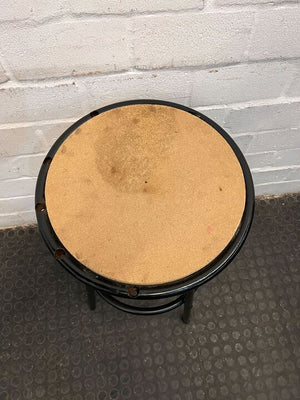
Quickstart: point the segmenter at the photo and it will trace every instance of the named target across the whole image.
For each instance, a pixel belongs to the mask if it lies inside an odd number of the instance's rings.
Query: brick
[[[89,94],[83,95],[83,86],[76,86],[71,84],[60,84],[53,86],[43,86],[18,87],[7,89],[0,89],[0,104],[6,104],[5,110],[0,108],[0,119],[1,123],[21,122],[28,122],[33,121],[66,118],[83,115],[88,112],[90,103],[87,98]]]
[[[4,180],[0,180],[0,198],[5,198],[23,196],[33,196],[35,192],[36,178],[20,178],[18,179]]]
[[[103,15],[108,14],[117,14],[137,12],[150,12],[170,10],[180,10],[198,8],[203,8],[203,0],[185,0],[184,2],[180,0],[156,0],[152,1],[140,0],[121,0],[117,1],[105,0],[87,0],[83,1],[75,0],[51,0],[53,1],[40,0],[37,2],[22,2],[22,7],[17,0],[12,1],[8,0],[2,0],[1,5],[2,7],[0,16],[0,20],[10,20],[29,19],[38,20],[53,16],[59,16],[68,13],[87,13]]]
[[[20,197],[4,199],[0,199],[0,206],[1,214],[2,214],[27,211],[34,209],[34,196],[28,196],[24,197]]]
[[[300,126],[299,113],[300,101],[294,101],[296,102],[264,105],[254,105],[240,109],[236,108],[232,108],[226,117],[224,127],[229,130],[230,133],[234,134],[238,133],[257,132],[265,130],[276,130],[288,128],[294,128]]]
[[[258,10],[256,17],[256,21],[249,49],[249,59],[254,60],[263,59],[300,57],[300,48],[299,44],[300,40],[300,31],[299,27],[300,7],[294,8],[280,8],[273,10]]]
[[[256,185],[255,190],[256,195],[262,195],[279,194],[288,193],[299,192],[300,190],[300,180],[296,180],[298,181],[293,181],[279,182],[269,183],[260,185]]]
[[[246,154],[246,158],[250,168],[254,168],[277,167],[283,167],[295,165],[298,165],[300,161],[300,148],[296,149],[292,149],[279,151],[268,151],[266,152]]]
[[[253,136],[251,143],[248,149],[248,153],[254,153],[266,151],[273,151],[295,149],[300,148],[300,129],[293,129],[289,130],[282,130],[274,132],[264,132]]]
[[[219,13],[215,12],[202,14],[198,13],[191,14],[161,15],[142,17],[135,17],[133,20],[134,32],[134,51],[136,59],[136,66],[141,69],[175,67],[202,65],[213,65],[223,63],[229,63],[243,60],[243,56],[253,22],[253,13],[248,11],[247,13],[240,12],[236,13]]]
[[[126,74],[122,76],[112,76],[107,79],[101,81],[89,80],[86,85],[86,90],[91,92],[94,104],[99,104],[99,99],[108,104],[119,101],[131,99],[159,99],[179,103],[185,105],[189,105],[190,93],[190,76],[189,72],[181,71],[154,71],[156,72],[138,73]]]
[[[20,26],[14,25],[9,28],[5,25],[0,28],[0,33],[2,40],[2,50],[10,65],[17,79],[35,79],[75,75],[81,75],[128,69],[130,65],[129,56],[129,44],[126,33],[128,20],[124,18],[108,18],[99,20],[77,20],[69,22],[51,23],[35,26]]]
[[[34,86],[30,87],[23,87],[0,90],[0,104],[6,104],[5,109],[0,107],[0,120],[3,123],[22,122],[71,118],[77,119],[91,111],[105,105],[119,101],[138,98],[153,98],[176,102],[188,105],[189,101],[190,89],[189,73],[182,71],[159,71],[155,73],[131,73],[102,76],[87,78],[71,81],[67,84],[59,84],[52,86],[38,87]]]
[[[285,150],[276,152],[274,165],[275,167],[280,166],[299,165],[300,165],[300,148],[295,148],[293,149]]]
[[[233,137],[233,139],[238,146],[244,155],[246,153],[253,138],[253,136],[251,135],[243,135],[241,136]]]
[[[251,169],[256,168],[261,168],[274,166],[274,162],[276,155],[276,151],[271,151],[273,152],[264,152],[258,153],[252,154],[254,153],[249,154],[245,154],[245,157],[249,166]]]
[[[32,6],[31,2],[22,2],[22,6],[20,6],[20,1],[16,0],[1,0],[1,6],[0,21],[9,20],[25,19],[30,17],[32,13],[31,8],[32,10]]]
[[[5,82],[8,81],[8,78],[4,70],[4,69],[0,63],[0,84]]]
[[[270,3],[270,0],[215,0],[214,3],[215,4],[218,6],[224,6],[239,5],[243,6],[243,5],[247,6],[248,5],[256,5]],[[282,4],[282,3],[286,2],[286,0],[272,0],[272,4]],[[292,2],[297,3],[298,0],[289,0],[287,1]]]
[[[299,168],[294,167],[288,168],[278,169],[260,170],[262,171],[256,170],[252,170],[252,175],[254,183],[254,185],[264,184],[274,182],[288,181],[295,180],[300,180],[300,165]]]
[[[207,109],[207,108],[202,109],[201,107],[197,107],[196,110],[200,112],[206,116],[211,119],[222,127],[223,127],[223,124],[225,116],[228,110],[224,108],[220,109],[216,108]]]
[[[297,68],[294,63],[282,62],[266,62],[268,63],[248,64],[231,66],[198,71],[192,73],[192,87],[191,104],[193,107],[202,105],[225,104],[243,102],[262,99],[273,98],[280,96],[286,84],[290,81],[291,75],[295,73]]]
[[[38,20],[46,18],[51,17],[57,16],[65,14],[68,10],[68,0],[50,0],[52,1],[45,0],[31,1],[33,2],[14,0],[1,0],[1,8],[0,21],[6,21],[29,20]]]
[[[181,0],[156,0],[152,1],[142,0],[123,0],[119,1],[103,0],[85,0],[84,2],[79,0],[69,1],[69,8],[72,12],[83,13],[105,14],[137,12],[176,10],[180,10],[196,8],[203,8],[203,0],[185,0],[184,2]]]
[[[14,157],[4,157],[0,159],[0,180],[7,179],[11,179],[25,177],[35,177],[37,176],[44,158],[45,154],[43,155],[34,155]]]
[[[293,78],[289,87],[286,93],[287,96],[295,97],[300,96],[300,62],[298,61],[299,62],[294,62],[295,70],[295,72]]]
[[[30,225],[34,223],[36,223],[35,213],[32,209],[31,211],[20,212],[16,212],[7,214],[0,214],[0,228],[9,227],[28,225]]]
[[[47,152],[55,141],[71,124],[70,122],[68,123],[63,123],[29,126],[31,127],[17,127],[0,129],[0,155],[5,157],[19,155],[27,155],[44,152]]]

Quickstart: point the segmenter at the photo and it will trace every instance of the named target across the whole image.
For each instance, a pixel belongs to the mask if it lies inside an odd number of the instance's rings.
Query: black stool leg
[[[86,287],[88,298],[88,304],[90,309],[93,310],[96,308],[96,293],[95,289],[91,286],[90,285],[86,285]]]
[[[193,305],[193,299],[195,291],[195,289],[191,289],[193,290],[189,290],[184,296],[184,310],[182,318],[183,322],[187,324],[190,322],[191,312]]]

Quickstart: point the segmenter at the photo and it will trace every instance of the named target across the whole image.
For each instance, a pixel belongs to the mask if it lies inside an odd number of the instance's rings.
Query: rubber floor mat
[[[199,288],[195,296],[192,322],[185,326],[180,319],[181,309],[157,316],[146,317],[129,315],[115,309],[98,298],[96,311],[89,311],[85,287],[62,268],[53,258],[42,241],[36,227],[0,230],[0,400],[39,399],[103,400],[108,399],[155,400],[223,400],[300,400],[300,264],[299,229],[300,209],[300,194],[275,198],[257,200],[255,218],[250,234],[243,248],[231,265],[209,282]]]

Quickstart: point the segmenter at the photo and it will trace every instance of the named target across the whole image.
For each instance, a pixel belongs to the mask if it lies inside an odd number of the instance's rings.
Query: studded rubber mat
[[[157,316],[147,317],[130,315],[117,310],[98,298],[96,311],[89,311],[85,287],[56,263],[46,248],[35,227],[0,230],[0,329],[0,400],[41,399],[103,400],[107,399],[164,400],[226,399],[231,400],[300,400],[300,297],[300,253],[299,242],[300,194],[278,198],[258,200],[252,230],[243,248],[232,264],[196,292],[191,324],[185,326],[180,319],[181,309]]]

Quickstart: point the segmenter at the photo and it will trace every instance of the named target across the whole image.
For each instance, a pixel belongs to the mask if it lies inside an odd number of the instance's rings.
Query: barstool
[[[113,306],[130,313],[146,315],[159,314],[184,305],[183,321],[189,323],[195,290],[214,276],[230,263],[244,243],[252,222],[254,206],[254,192],[252,178],[247,164],[239,148],[227,133],[210,119],[194,110],[178,104],[155,100],[135,100],[113,104],[92,112],[79,120],[63,133],[51,148],[43,163],[38,177],[36,189],[36,212],[39,229],[46,244],[58,262],[87,287],[89,305],[92,310],[96,305],[96,293]],[[139,300],[152,300],[150,307],[140,304]],[[167,299],[165,304],[157,304],[157,299]],[[125,299],[135,299],[134,303],[127,303]]]

